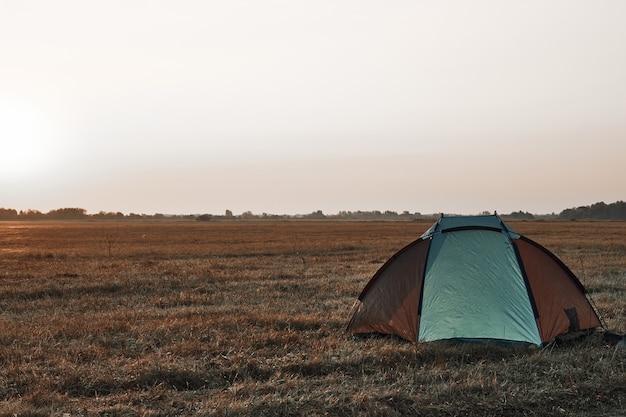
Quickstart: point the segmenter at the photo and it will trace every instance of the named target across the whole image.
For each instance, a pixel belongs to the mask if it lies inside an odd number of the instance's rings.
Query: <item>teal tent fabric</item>
[[[509,233],[513,237],[519,237],[505,222],[504,224],[498,216],[492,215],[485,215],[481,216],[462,216],[442,217],[421,236],[421,238],[426,238],[431,236],[438,232],[444,232],[448,230],[459,228],[483,228],[503,230]]]
[[[508,234],[489,230],[474,230],[470,229],[453,233],[441,233],[433,236],[424,279],[423,297],[421,307],[421,320],[418,341],[459,338],[486,339],[498,339],[541,344],[540,338],[524,279]]]

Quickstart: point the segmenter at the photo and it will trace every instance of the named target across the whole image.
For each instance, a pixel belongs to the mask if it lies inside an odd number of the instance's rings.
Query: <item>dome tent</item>
[[[425,342],[448,339],[465,340],[495,340],[542,345],[560,335],[573,334],[601,327],[599,318],[587,299],[585,288],[567,266],[549,251],[534,241],[516,233],[496,215],[476,216],[442,217],[419,238],[396,253],[376,272],[358,297],[347,330],[353,333],[374,333],[394,334],[413,342]]]

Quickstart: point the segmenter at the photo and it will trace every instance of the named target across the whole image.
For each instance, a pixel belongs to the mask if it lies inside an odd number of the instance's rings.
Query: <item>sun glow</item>
[[[59,144],[56,140],[55,130],[47,114],[36,106],[21,100],[4,100],[0,97],[0,181],[11,181],[35,178],[44,174],[52,168],[57,160],[59,152]]]

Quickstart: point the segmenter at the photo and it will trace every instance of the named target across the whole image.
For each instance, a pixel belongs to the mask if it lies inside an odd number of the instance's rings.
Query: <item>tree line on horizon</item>
[[[584,206],[566,209],[561,212],[558,217],[564,220],[584,220],[588,219],[593,220],[626,220],[626,202],[620,200],[614,203],[608,204],[601,202],[596,203],[589,206]]]
[[[303,215],[277,215],[265,213],[257,214],[247,211],[239,215],[233,214],[231,210],[226,210],[223,215],[204,214],[168,215],[159,213],[153,214],[138,214],[134,213],[126,214],[119,212],[107,212],[101,211],[95,214],[88,214],[86,210],[81,208],[62,208],[51,210],[46,213],[30,209],[25,211],[6,208],[0,208],[0,221],[72,220],[111,220],[115,221],[136,220],[171,220],[194,221],[239,220],[279,220],[283,219],[336,220],[409,220],[436,219],[440,214],[422,214],[418,212],[412,213],[405,211],[400,213],[393,211],[341,211],[336,214],[326,214],[319,210]],[[626,220],[626,202],[620,200],[609,204],[599,202],[591,205],[565,209],[558,214],[550,214],[538,215],[522,211],[518,211],[507,214],[501,214],[502,218],[510,220],[537,220],[541,219],[570,220]],[[492,214],[489,212],[483,212],[479,214]]]

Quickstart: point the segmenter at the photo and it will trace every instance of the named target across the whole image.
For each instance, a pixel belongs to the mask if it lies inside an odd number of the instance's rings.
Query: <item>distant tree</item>
[[[602,202],[598,202],[589,206],[588,211],[587,217],[593,219],[610,219],[609,213],[609,209],[606,203]]]
[[[103,220],[120,220],[124,218],[125,217],[123,213],[119,212],[107,212],[101,211],[91,217]]]
[[[52,219],[62,220],[81,219],[85,218],[87,214],[85,209],[79,208],[59,208],[61,209],[50,210],[46,215],[47,218]]]
[[[44,218],[44,214],[38,210],[28,209],[29,210],[25,211],[20,210],[18,216],[20,220],[40,220]]]
[[[17,220],[18,218],[18,212],[14,209],[10,209],[0,208],[0,220]]]
[[[339,211],[337,215],[335,216],[339,219],[348,219],[352,217],[352,213],[349,211]]]
[[[244,219],[248,220],[256,218],[257,216],[254,215],[252,211],[246,211],[241,214],[241,218]]]
[[[517,212],[513,212],[511,213],[507,216],[506,217],[513,220],[530,220],[534,219],[534,215],[528,212],[518,211]]]
[[[622,201],[617,201],[611,205],[609,209],[610,213],[610,218],[613,219],[618,220],[622,220],[626,219],[626,202]]]
[[[608,204],[601,202],[596,203],[589,206],[582,206],[575,208],[566,209],[559,213],[558,218],[565,220],[626,220],[626,203],[620,200],[614,203]]]
[[[322,219],[326,218],[326,217],[322,211],[323,210],[318,210],[306,216],[307,218],[314,219]]]
[[[210,214],[203,214],[196,217],[196,221],[206,222],[212,220],[212,217],[214,217]]]

